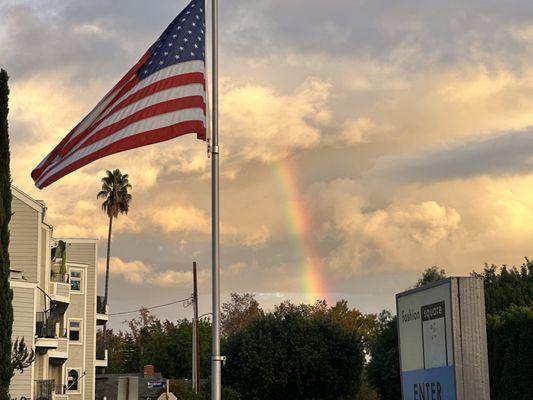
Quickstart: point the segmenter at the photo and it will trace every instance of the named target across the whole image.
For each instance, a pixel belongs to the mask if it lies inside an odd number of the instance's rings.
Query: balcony
[[[104,325],[107,323],[108,319],[108,310],[109,308],[107,304],[104,307],[104,296],[97,296],[97,316],[96,314],[97,325]]]
[[[107,345],[105,340],[100,338],[97,338],[96,345],[96,359],[95,366],[98,367],[107,367],[108,365],[108,354]]]
[[[67,390],[67,386],[64,384],[57,384],[57,382],[54,386],[54,391],[55,397],[54,395],[55,400],[66,400],[68,399]]]
[[[35,400],[67,400],[68,398],[66,391],[66,385],[62,384],[56,384],[54,379],[48,380],[39,380],[35,381],[36,385],[36,392]]]
[[[66,330],[63,330],[58,336],[57,340],[58,344],[57,348],[50,349],[48,353],[50,362],[57,365],[63,364],[68,358],[69,352],[67,332]]]
[[[69,275],[52,272],[51,274],[50,281],[49,294],[52,302],[54,302],[57,309],[60,314],[65,312],[70,303],[70,292]]]
[[[58,322],[58,318],[56,312],[45,311],[47,312],[36,312],[36,318],[35,335],[36,337],[35,342],[36,350],[39,352],[45,352],[49,349],[56,349],[58,346],[58,339],[56,326]]]
[[[35,396],[36,400],[53,400],[53,396],[55,393],[55,384],[54,380],[36,380],[36,394]]]

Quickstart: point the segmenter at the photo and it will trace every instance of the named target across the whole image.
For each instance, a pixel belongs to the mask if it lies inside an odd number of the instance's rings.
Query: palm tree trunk
[[[114,217],[110,216],[109,223],[108,239],[107,246],[107,252],[106,267],[105,284],[104,303],[104,307],[107,306],[108,299],[108,295],[109,273],[110,251],[111,246],[111,242],[112,224],[113,218]]]

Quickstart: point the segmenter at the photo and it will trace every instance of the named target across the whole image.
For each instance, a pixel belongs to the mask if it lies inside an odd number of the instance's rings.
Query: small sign
[[[169,392],[170,393],[165,393],[161,394],[158,398],[158,400],[178,400],[176,396],[173,393]]]
[[[148,381],[147,384],[149,389],[156,388],[154,389],[166,388],[166,381]]]

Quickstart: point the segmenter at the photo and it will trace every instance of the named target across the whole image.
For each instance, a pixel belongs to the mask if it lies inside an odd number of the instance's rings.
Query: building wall
[[[81,376],[85,371],[85,376],[79,380],[79,393],[67,393],[70,400],[93,400],[95,389],[96,327],[97,239],[64,239],[67,244],[67,269],[78,268],[83,271],[83,294],[70,290],[70,302],[61,321],[64,327],[68,328],[69,317],[81,320],[82,344],[68,343],[68,358],[63,365],[53,364],[47,351],[41,348],[33,364],[24,374],[15,376],[11,386],[12,397],[34,397],[35,380],[55,379],[57,385],[67,383],[68,369],[76,368]],[[25,279],[17,287],[17,278],[11,282],[15,290],[14,307],[15,315],[13,337],[24,336],[30,338],[32,346],[35,346],[35,312],[50,308],[49,300],[38,288],[50,293],[50,288],[52,228],[43,221],[43,204],[34,200],[16,188],[12,187],[13,198],[12,207],[14,213],[10,224],[11,238],[9,250],[11,261],[11,269],[20,270]],[[29,298],[27,284],[33,288]]]
[[[83,319],[83,347],[74,344],[70,345],[69,350],[69,358],[66,364],[67,374],[69,368],[80,368],[82,373],[86,373],[83,382],[84,391],[83,395],[69,395],[69,398],[76,399],[94,399],[95,387],[96,334],[96,317],[97,273],[96,269],[97,257],[97,241],[90,239],[64,239],[67,243],[67,265],[73,268],[81,268],[83,264],[85,266],[83,278],[84,284],[84,294],[71,294],[71,302],[67,314],[67,318],[79,318]]]
[[[12,211],[13,213],[9,227],[10,229],[10,239],[9,250],[11,265],[11,269],[19,270],[23,271],[27,280],[31,282],[38,282],[38,271],[37,271],[39,248],[38,244],[39,238],[39,228],[42,214],[13,195],[12,204]]]
[[[11,286],[13,293],[13,305],[14,319],[12,337],[12,341],[23,338],[28,348],[34,349],[35,304],[36,285],[24,282],[12,281]],[[33,386],[33,368],[28,368],[22,373],[16,371],[10,385],[10,394],[12,398],[22,398],[20,397],[33,398],[32,390]]]
[[[65,324],[68,329],[70,326],[69,321],[73,319],[81,321],[81,343],[74,343],[69,340],[69,357],[65,363],[67,377],[69,369],[77,369],[80,376],[87,371],[85,364],[85,347],[87,343],[86,337],[87,325],[86,315],[85,311],[86,307],[86,300],[87,286],[86,282],[87,266],[80,264],[73,265],[68,260],[67,263],[67,269],[70,276],[72,269],[81,270],[83,274],[82,283],[82,292],[71,291],[70,300],[70,304],[65,314]],[[85,392],[86,376],[79,381],[78,393],[69,392],[69,399],[75,400],[82,399]],[[71,258],[70,252],[70,248],[67,248],[67,260]]]

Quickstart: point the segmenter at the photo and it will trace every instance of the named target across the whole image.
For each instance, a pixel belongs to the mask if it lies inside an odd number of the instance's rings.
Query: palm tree
[[[102,204],[102,210],[109,216],[109,224],[107,250],[104,303],[104,308],[107,304],[108,300],[109,266],[111,241],[112,225],[113,219],[118,217],[119,214],[127,214],[132,197],[129,191],[132,187],[128,179],[128,174],[122,174],[118,168],[113,171],[107,170],[106,176],[102,178],[102,190],[97,194],[97,199],[105,199]]]

